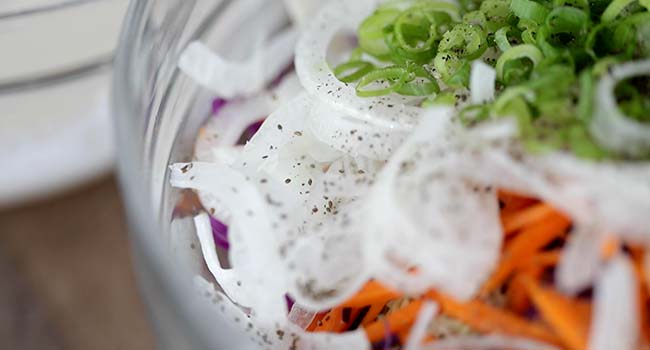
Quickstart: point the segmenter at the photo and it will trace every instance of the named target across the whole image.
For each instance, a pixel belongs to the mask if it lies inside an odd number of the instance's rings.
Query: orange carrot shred
[[[523,313],[529,308],[530,304],[528,296],[524,286],[521,280],[521,275],[516,275],[511,281],[508,286],[506,293],[507,308],[519,314]]]
[[[506,293],[506,299],[509,309],[510,309],[518,313],[523,313],[529,308],[530,304],[528,294],[521,280],[524,275],[529,276],[535,279],[539,279],[545,269],[557,265],[561,255],[561,250],[553,250],[541,252],[532,257],[522,266],[517,271],[517,272],[508,285]]]
[[[501,211],[505,212],[516,211],[531,205],[537,202],[535,199],[504,190],[498,190],[498,196],[499,200],[503,206]]]
[[[402,294],[388,288],[375,281],[369,281],[360,292],[340,305],[343,307],[363,307],[374,304],[381,303],[386,303],[391,300],[399,298]]]
[[[385,317],[374,322],[364,327],[367,337],[371,343],[379,341],[384,338],[387,327],[391,333],[396,333],[410,326],[415,320],[421,307],[422,301],[420,300],[416,300],[390,314]]]
[[[505,213],[501,216],[503,229],[506,236],[510,235],[521,229],[534,224],[545,219],[547,217],[556,213],[555,209],[544,203],[539,203],[518,211]]]
[[[503,284],[513,271],[527,261],[531,255],[533,255],[556,238],[563,236],[570,225],[570,221],[561,214],[555,214],[548,217],[548,219],[533,226],[527,228],[511,240],[506,247],[501,260],[495,271],[481,289],[481,295],[485,296]]]
[[[333,332],[340,328],[342,323],[342,316],[343,308],[338,307],[331,310],[323,319],[320,325],[315,328],[314,332]]]
[[[587,345],[591,315],[591,306],[589,303],[569,298],[549,288],[542,287],[530,277],[523,277],[522,282],[528,291],[534,303],[539,310],[544,320],[552,327],[568,348],[577,350],[586,349]]]
[[[433,291],[426,294],[438,301],[444,314],[457,319],[465,323],[476,330],[483,333],[500,333],[539,340],[551,344],[556,345],[560,345],[560,340],[557,336],[553,334],[547,326],[537,321],[530,321],[508,311],[494,307],[477,300],[473,300],[468,302],[460,302],[453,299],[438,292]]]
[[[648,300],[649,296],[648,289],[648,282],[646,279],[647,273],[644,266],[644,260],[646,252],[640,249],[631,248],[633,260],[632,258],[639,287],[639,305],[640,325],[642,340],[642,342],[646,343],[650,342],[650,316],[648,313]]]
[[[311,332],[315,330],[321,323],[322,325],[322,321],[328,313],[329,312],[320,312],[322,313],[317,313],[314,318],[310,324],[306,329],[307,331]]]
[[[385,302],[384,304],[380,303],[376,304],[373,304],[365,315],[361,324],[363,326],[370,324],[375,321],[384,308],[385,306]]]
[[[543,251],[533,256],[525,263],[519,269],[527,274],[526,275],[530,276],[536,279],[538,279],[543,271],[548,268],[557,265],[561,257],[561,251],[559,250]]]
[[[397,336],[401,344],[406,344],[407,341],[410,334],[410,328],[408,327],[405,328],[397,332]]]

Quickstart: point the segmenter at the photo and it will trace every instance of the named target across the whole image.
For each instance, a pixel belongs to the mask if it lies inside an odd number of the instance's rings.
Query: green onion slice
[[[504,80],[505,74],[504,70],[506,63],[524,58],[527,58],[531,60],[534,66],[538,64],[544,57],[542,53],[536,46],[529,44],[522,44],[511,48],[502,54],[497,61],[496,68],[497,74],[497,78],[502,81]]]
[[[529,20],[539,24],[543,23],[550,11],[549,9],[537,2],[530,0],[511,0],[510,8],[515,15],[521,19]]]
[[[368,62],[364,61],[356,60],[351,61],[338,65],[333,71],[333,72],[337,79],[345,83],[349,83],[354,82],[360,79],[374,69],[374,65]]]
[[[409,78],[410,74],[405,68],[401,67],[392,66],[390,67],[382,68],[371,71],[361,78],[358,83],[356,89],[357,95],[361,97],[373,97],[386,95],[396,91],[404,85]],[[383,85],[388,84],[388,86],[383,88],[369,89],[364,89],[371,84],[376,84]]]

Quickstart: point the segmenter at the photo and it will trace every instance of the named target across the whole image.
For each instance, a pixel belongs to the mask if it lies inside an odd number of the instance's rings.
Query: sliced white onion
[[[561,259],[555,271],[555,276],[558,289],[567,294],[571,295],[575,295],[593,285],[602,267],[601,258],[601,250],[606,237],[606,233],[601,231],[596,227],[585,227],[578,226],[573,229],[571,236],[562,252]]]
[[[406,137],[406,133],[375,126],[367,121],[350,118],[343,113],[333,108],[328,104],[315,99],[309,115],[309,126],[318,140],[352,157],[361,156],[379,160],[386,160],[396,150]]]
[[[472,62],[470,78],[470,84],[471,102],[474,104],[482,104],[493,100],[495,95],[495,91],[496,73],[495,69],[480,60],[476,60]]]
[[[327,54],[330,44],[335,36],[343,32],[354,33],[360,22],[376,8],[376,1],[372,0],[349,1],[337,0],[331,0],[306,28],[297,45],[295,59],[296,71],[305,89],[311,94],[328,103],[333,107],[348,117],[367,121],[377,126],[395,130],[408,130],[416,123],[423,109],[407,105],[412,99],[400,96],[386,96],[370,98],[359,98],[353,85],[341,82],[334,75],[327,62]]]
[[[254,303],[255,294],[251,295],[251,291],[242,287],[236,270],[228,269],[223,268],[218,258],[209,218],[207,214],[200,214],[194,218],[195,225],[200,244],[203,257],[209,270],[212,274],[219,285],[227,296],[234,302],[243,307],[251,307]]]
[[[650,162],[589,162],[561,152],[539,155],[527,154],[513,136],[504,135],[500,138],[495,130],[501,128],[498,123],[488,123],[466,135],[466,144],[475,146],[470,163],[472,167],[467,169],[467,175],[488,184],[537,197],[549,203],[569,216],[577,226],[590,227],[598,227],[600,231],[615,233],[624,239],[640,243],[650,242],[650,218],[647,214],[650,210]]]
[[[405,349],[414,350],[418,350],[422,349],[422,343],[426,336],[427,330],[431,322],[438,312],[438,304],[426,300],[422,305],[415,322],[411,328],[405,347]]]
[[[328,0],[284,0],[284,3],[291,17],[294,22],[300,25],[304,25],[308,23],[310,19],[312,19]]]
[[[228,60],[213,52],[206,46],[198,41],[190,44],[181,56],[178,67],[200,85],[209,89],[224,98],[252,95],[261,90],[281,73],[291,62],[293,58],[292,50],[299,34],[292,28],[281,32],[253,54],[249,60],[244,62]]]
[[[316,312],[310,311],[302,307],[298,304],[293,303],[295,304],[292,306],[288,316],[288,320],[293,324],[297,326],[302,329],[306,329],[314,320],[317,314]]]
[[[639,322],[638,288],[634,268],[628,258],[623,255],[619,255],[607,264],[595,287],[595,293],[594,308],[589,340],[589,349],[594,350],[631,350],[638,349],[639,335],[640,335]]]
[[[639,122],[628,117],[618,107],[614,91],[617,84],[621,81],[635,76],[650,75],[650,59],[635,61],[613,66],[609,73],[603,75],[598,84],[595,99],[595,106],[590,129],[592,134],[600,144],[610,150],[626,156],[642,156],[650,153],[650,125]]]
[[[451,337],[435,341],[427,345],[422,349],[431,350],[458,350],[462,349],[483,350],[499,350],[503,349],[522,350],[556,350],[557,347],[532,340],[507,336],[503,335],[493,334],[492,335],[476,336],[467,336]]]
[[[502,237],[501,227],[498,221],[498,207],[495,192],[465,176],[460,169],[467,167],[465,154],[460,146],[455,144],[450,109],[433,109],[423,119],[409,139],[396,152],[381,172],[366,201],[366,214],[370,219],[363,230],[366,235],[364,249],[377,279],[407,293],[418,294],[433,286],[462,299],[471,298],[479,286],[489,275],[499,256]],[[418,273],[407,273],[412,266],[418,268]]]
[[[230,101],[214,116],[210,117],[199,132],[195,146],[195,156],[198,161],[215,162],[215,157],[214,153],[220,149],[234,146],[248,126],[257,121],[269,115],[274,109],[274,103],[270,95],[266,94],[261,94],[247,99]]]
[[[283,313],[280,321],[269,322],[259,318],[254,314],[247,314],[231,302],[221,293],[215,290],[212,284],[197,276],[194,282],[198,298],[205,301],[205,306],[210,308],[223,319],[228,321],[251,337],[243,339],[241,343],[250,340],[250,347],[245,347],[246,350],[260,349],[289,350],[331,350],[335,349],[358,350],[367,350],[371,347],[362,329],[341,334],[325,333],[310,333],[291,323]]]
[[[249,291],[249,295],[258,295],[250,301],[255,312],[259,313],[259,317],[271,320],[276,319],[285,312],[284,303],[284,295],[287,288],[284,279],[275,278],[275,273],[283,273],[284,269],[279,254],[278,239],[271,229],[270,218],[260,194],[241,174],[225,166],[205,163],[172,164],[170,179],[171,185],[180,188],[187,188],[209,192],[218,196],[228,207],[232,215],[229,237],[231,246],[229,251],[231,263],[236,272],[242,287]],[[264,294],[260,296],[258,290],[265,290]]]

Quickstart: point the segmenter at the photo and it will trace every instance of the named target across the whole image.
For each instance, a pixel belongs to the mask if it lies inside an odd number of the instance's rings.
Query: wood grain
[[[85,189],[61,198],[23,208],[0,212],[0,329],[0,349],[91,349],[95,350],[132,349],[153,349],[153,338],[134,281],[123,210],[114,179],[108,179]]]

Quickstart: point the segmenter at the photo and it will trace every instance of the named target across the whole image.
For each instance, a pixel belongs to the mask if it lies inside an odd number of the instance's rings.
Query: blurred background
[[[0,349],[153,349],[153,339],[133,277],[125,220],[116,182],[112,174],[114,152],[109,101],[112,58],[128,0],[0,0],[0,165]]]

